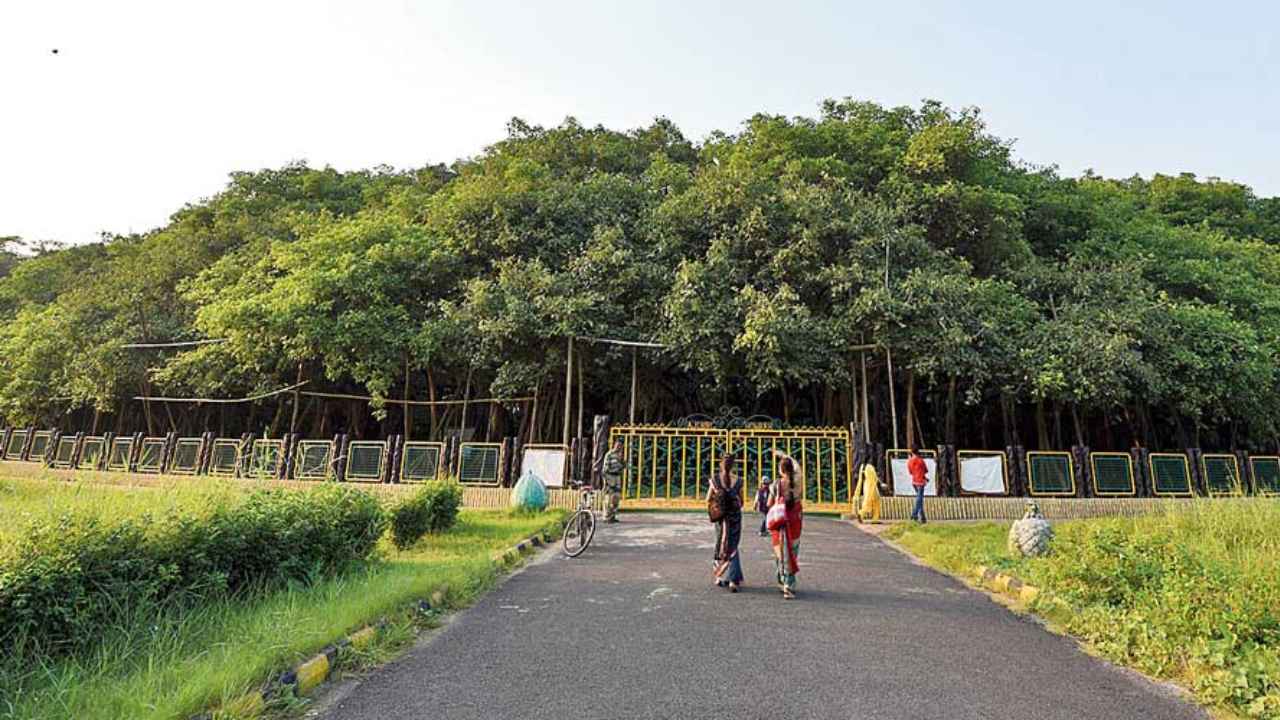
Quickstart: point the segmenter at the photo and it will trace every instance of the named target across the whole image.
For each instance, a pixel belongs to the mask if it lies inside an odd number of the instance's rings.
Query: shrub
[[[17,652],[57,653],[87,644],[114,620],[147,607],[174,604],[189,604],[220,594],[235,593],[249,587],[308,580],[368,558],[386,527],[387,517],[375,497],[356,489],[337,485],[322,485],[305,492],[266,490],[197,511],[186,511],[160,519],[151,517],[111,519],[72,514],[35,523],[17,542],[15,548],[0,565],[0,647]]]
[[[440,532],[448,529],[455,524],[462,500],[462,487],[455,482],[429,482],[397,505],[392,512],[391,526],[393,542],[398,549],[409,548],[428,532]]]

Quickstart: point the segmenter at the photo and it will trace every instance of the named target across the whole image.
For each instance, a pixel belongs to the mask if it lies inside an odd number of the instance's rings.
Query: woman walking
[[[744,580],[738,551],[742,526],[742,489],[740,479],[732,472],[735,460],[732,454],[727,453],[722,457],[719,473],[712,477],[708,495],[708,508],[716,528],[715,567],[713,578],[716,585],[729,588],[730,592],[736,592]]]
[[[770,503],[769,524],[777,569],[777,577],[784,599],[794,599],[797,581],[799,544],[803,521],[802,487],[803,481],[802,471],[795,459],[774,449],[774,455],[781,458],[779,464],[779,476],[773,487]]]

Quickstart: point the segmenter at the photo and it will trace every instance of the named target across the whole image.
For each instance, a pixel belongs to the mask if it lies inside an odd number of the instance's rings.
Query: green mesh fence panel
[[[1235,456],[1213,455],[1203,455],[1202,460],[1206,487],[1211,494],[1219,495],[1230,494],[1239,494],[1241,489],[1237,464]]]
[[[74,437],[64,437],[59,439],[52,463],[55,467],[70,467],[75,450],[76,442]]]
[[[1149,464],[1153,481],[1154,492],[1159,495],[1192,495],[1188,462],[1185,455],[1177,454],[1152,454],[1149,458]]]
[[[1067,455],[1028,453],[1029,486],[1032,495],[1074,495],[1074,481],[1070,459]]]
[[[251,449],[250,476],[260,478],[274,478],[280,466],[283,455],[283,442],[278,440],[255,440]]]
[[[302,479],[324,479],[329,475],[332,452],[332,443],[328,441],[301,441],[298,445],[295,458],[295,477]]]
[[[28,431],[13,431],[10,436],[9,441],[4,451],[4,458],[10,460],[18,460],[21,456],[21,452],[27,437]]]
[[[210,467],[209,472],[214,475],[229,476],[236,474],[239,458],[240,441],[229,439],[215,440],[211,450]]]
[[[179,438],[176,443],[173,458],[169,472],[176,474],[190,475],[197,472],[202,441],[198,438]]]
[[[500,456],[500,448],[495,446],[463,444],[461,448],[461,456],[459,478],[460,482],[480,484],[496,484],[498,480],[498,468]]]
[[[631,480],[632,486],[626,496],[641,499],[668,498],[668,483],[670,483],[670,497],[680,497],[683,469],[681,455],[686,446],[680,437],[671,435],[639,435],[632,438],[630,450]],[[698,480],[695,472],[692,477],[685,480],[685,487],[697,487]],[[702,464],[710,469],[710,457],[702,458]],[[689,459],[686,450],[683,462],[696,462]],[[711,445],[704,446],[704,452],[709,453]]]
[[[703,497],[709,486],[709,478],[718,459],[724,450],[724,442],[713,436],[651,435],[635,435],[629,437],[629,454],[626,460],[628,467],[625,492],[626,498],[647,499],[668,498],[668,477],[670,481],[670,498]],[[714,451],[716,460],[711,459]]]
[[[33,460],[39,460],[43,458],[48,451],[53,434],[49,431],[39,431],[34,434],[32,442],[29,458]]]
[[[386,446],[385,442],[377,441],[359,441],[348,444],[348,453],[346,475],[347,480],[372,481],[381,481]]]
[[[133,438],[116,438],[112,442],[109,454],[107,468],[113,470],[127,470],[133,443]]]
[[[1280,458],[1274,457],[1256,457],[1250,459],[1251,466],[1257,490],[1260,494],[1280,494]]]
[[[1099,495],[1133,495],[1136,491],[1131,460],[1128,456],[1093,454],[1091,458],[1092,473],[1095,490]]]
[[[146,473],[156,473],[160,472],[164,445],[164,440],[160,438],[144,438],[140,449],[137,470]]]
[[[436,479],[440,457],[440,445],[435,443],[420,443],[406,442],[402,453],[401,480],[417,482]]]
[[[90,469],[96,468],[105,451],[105,438],[97,436],[93,437],[87,437],[83,439],[81,455],[79,461],[79,467]]]

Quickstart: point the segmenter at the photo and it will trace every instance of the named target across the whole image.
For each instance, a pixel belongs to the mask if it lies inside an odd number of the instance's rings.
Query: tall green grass
[[[377,561],[358,570],[272,590],[254,590],[186,609],[123,619],[115,626],[103,629],[101,640],[86,650],[59,660],[23,658],[0,660],[0,717],[26,720],[62,718],[97,720],[124,718],[184,718],[242,695],[279,671],[363,625],[446,587],[450,605],[462,606],[495,582],[500,570],[490,556],[537,531],[559,526],[560,513],[520,517],[498,512],[463,512],[453,530],[428,537],[400,552],[384,537]],[[132,490],[5,480],[0,483],[0,524],[16,523],[0,539],[13,537],[26,524],[76,508],[110,517],[129,517],[204,502],[211,493],[240,492],[234,485],[184,486],[163,490]]]
[[[977,563],[1005,568],[1027,581],[1047,589],[1057,599],[1038,602],[1036,609],[1049,612],[1067,631],[1088,641],[1100,654],[1154,676],[1182,682],[1204,702],[1248,717],[1280,719],[1280,500],[1252,499],[1190,502],[1185,510],[1144,518],[1084,520],[1059,523],[1051,556],[1035,559],[1015,559],[1003,548],[1008,524],[942,525],[894,528],[889,535],[931,563],[954,572]]]

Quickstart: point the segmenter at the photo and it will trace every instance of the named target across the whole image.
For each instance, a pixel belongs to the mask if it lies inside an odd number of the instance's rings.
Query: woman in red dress
[[[799,464],[787,454],[774,450],[774,455],[781,458],[779,465],[779,478],[771,491],[770,506],[782,504],[785,510],[786,523],[770,529],[779,585],[785,599],[794,599],[797,581],[799,544],[803,522],[803,475]]]

